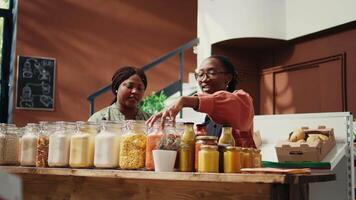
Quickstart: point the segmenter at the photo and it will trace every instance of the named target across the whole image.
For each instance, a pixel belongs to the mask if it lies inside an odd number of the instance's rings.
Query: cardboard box
[[[329,137],[329,139],[311,142],[296,142],[282,141],[278,143],[275,147],[278,159],[279,162],[292,161],[304,161],[319,162],[323,160],[325,156],[329,153],[336,144],[334,133],[332,128],[325,128],[325,126],[320,126],[316,129],[310,129],[306,127],[301,128],[304,130],[306,136],[305,139],[307,139],[310,135],[315,134],[321,134]]]

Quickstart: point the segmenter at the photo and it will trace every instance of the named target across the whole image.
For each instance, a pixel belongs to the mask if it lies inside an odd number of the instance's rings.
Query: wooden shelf
[[[9,166],[0,166],[0,170],[3,171],[14,174],[27,174],[50,175],[85,177],[111,178],[120,179],[129,179],[152,180],[184,181],[203,182],[248,183],[279,183],[283,184],[288,183],[298,184],[298,183],[321,182],[334,180],[336,179],[335,174],[269,174],[268,173],[262,174],[242,174],[236,173],[232,174],[216,173],[206,173],[184,172],[159,172],[145,171],[123,170],[114,170],[92,169],[82,169],[60,168],[41,168],[31,167]]]

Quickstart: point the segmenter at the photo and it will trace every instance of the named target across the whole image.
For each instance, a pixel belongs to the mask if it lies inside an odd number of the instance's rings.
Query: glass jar
[[[120,143],[120,139],[122,134],[122,130],[124,126],[124,122],[103,122],[102,124],[101,131],[96,135],[95,140],[94,166],[98,168],[117,168],[119,165],[119,157]]]
[[[54,132],[49,137],[49,146],[48,165],[51,167],[65,167],[69,165],[69,161],[70,141],[71,135],[75,132],[76,128],[75,124],[73,123],[67,123],[63,121],[59,121],[55,123],[54,128]]]
[[[49,136],[54,130],[53,124],[45,121],[40,121],[39,124],[39,132],[37,140],[37,144],[36,161],[36,167],[48,167],[48,161],[49,141]]]
[[[199,157],[198,172],[213,173],[218,173],[219,171],[219,154],[217,150],[219,148],[215,145],[203,145],[202,144],[201,149],[199,152]]]
[[[208,135],[207,132],[206,128],[206,124],[196,124],[196,137],[200,136],[204,136]]]
[[[18,128],[18,138],[19,142],[18,155],[18,162],[20,165],[21,161],[21,151],[22,137],[25,133],[26,127],[22,127]]]
[[[262,150],[256,149],[252,149],[253,155],[252,153],[253,157],[253,167],[258,168],[262,167],[261,151]]]
[[[156,121],[154,124],[148,131],[147,139],[146,152],[145,166],[147,170],[154,170],[154,164],[153,155],[152,151],[156,149],[159,142],[162,136],[162,131],[160,127],[160,121]]]
[[[218,139],[216,136],[198,136],[196,137],[195,150],[195,171],[198,171],[198,162],[199,158],[198,153],[199,155],[200,147],[203,145],[214,145],[216,146],[218,142],[217,143]]]
[[[236,173],[240,172],[241,166],[240,156],[241,152],[241,148],[239,147],[227,146],[224,153],[224,173]]]
[[[99,124],[98,123],[88,122],[77,122],[77,131],[71,136],[70,149],[70,153],[69,164],[71,167],[78,168],[89,168],[93,166],[94,155],[95,137],[97,133],[99,128]]]
[[[241,168],[249,168],[253,167],[252,162],[253,157],[252,156],[251,149],[247,148],[242,148],[241,157]]]
[[[16,165],[20,162],[18,162],[19,144],[19,139],[18,128],[15,126],[7,126],[7,125],[1,129],[3,129],[4,130],[0,130],[0,165]]]
[[[119,164],[120,168],[125,169],[139,169],[145,167],[145,157],[147,137],[146,138],[147,131],[147,127],[144,121],[135,121],[131,120],[127,122],[127,126],[125,134],[124,134],[120,143],[120,153]]]
[[[219,140],[218,144],[221,145],[226,145],[235,146],[235,142],[234,138],[232,134],[232,127],[228,126],[226,126],[224,125],[222,129],[222,133],[219,139]]]
[[[181,137],[181,145],[178,156],[179,158],[179,171],[186,172],[190,172],[194,171],[194,167],[195,161],[194,163],[195,151],[195,135],[193,127],[194,123],[188,122],[184,124],[185,128],[182,136]]]
[[[35,123],[28,123],[25,128],[25,133],[22,137],[21,142],[21,154],[20,152],[21,157],[20,164],[23,166],[36,166],[36,162],[37,144],[37,137],[39,130],[38,125]]]

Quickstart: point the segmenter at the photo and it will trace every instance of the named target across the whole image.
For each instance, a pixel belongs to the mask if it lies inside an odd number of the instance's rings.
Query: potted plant
[[[180,143],[180,137],[176,135],[172,134],[163,134],[157,146],[156,150],[153,150],[153,156],[155,168],[156,173],[157,172],[172,172],[174,168],[175,161],[176,159],[178,149],[179,151]]]
[[[145,112],[151,115],[155,114],[157,112],[161,111],[165,106],[165,101],[167,98],[167,97],[162,90],[159,94],[155,93],[153,93],[145,98],[144,99],[139,105],[140,109]]]

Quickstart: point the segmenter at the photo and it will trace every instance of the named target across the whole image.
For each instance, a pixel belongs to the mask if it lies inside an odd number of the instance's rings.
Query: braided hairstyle
[[[145,74],[143,70],[139,68],[131,66],[125,66],[120,68],[114,73],[114,74],[112,78],[112,84],[111,86],[112,92],[114,95],[115,96],[112,102],[112,104],[116,102],[117,100],[117,91],[122,82],[123,82],[129,78],[134,75],[138,75],[142,81],[146,90],[147,86],[147,79]]]
[[[235,91],[236,87],[236,86],[238,83],[238,73],[235,69],[235,67],[227,57],[220,55],[213,55],[208,58],[214,58],[218,60],[222,65],[226,73],[231,75],[232,77],[231,81],[228,84],[227,91],[231,92]]]

